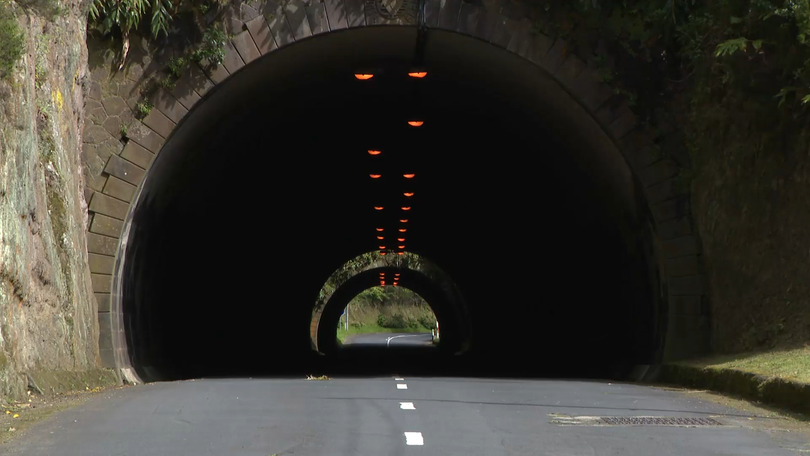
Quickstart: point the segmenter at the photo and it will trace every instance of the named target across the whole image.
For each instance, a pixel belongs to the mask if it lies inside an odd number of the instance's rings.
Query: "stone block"
[[[174,98],[186,109],[189,110],[201,99],[200,95],[196,92],[192,86],[191,77],[189,72],[186,72],[176,83],[171,93]]]
[[[140,122],[136,122],[128,128],[126,137],[135,142],[153,153],[159,152],[164,142],[164,138]]]
[[[154,154],[134,141],[129,141],[121,153],[120,156],[126,160],[144,169],[148,169],[156,155]]]
[[[267,23],[272,33],[276,43],[279,48],[292,43],[296,40],[286,20],[283,9],[279,7],[273,12],[266,16]]]
[[[663,249],[664,257],[668,259],[681,257],[691,255],[696,255],[701,252],[696,238],[691,235],[679,238],[666,241],[663,244]]]
[[[106,98],[101,102],[108,116],[117,116],[124,112],[128,107],[125,100],[117,96],[115,97],[110,97]]]
[[[91,179],[87,181],[88,185],[92,190],[97,191],[102,191],[107,181],[108,177],[100,172],[99,174],[95,176]]]
[[[347,28],[347,24],[345,8],[343,0],[324,0],[326,15],[328,20],[329,28],[331,31]]]
[[[425,0],[425,22],[428,27],[436,28],[438,27],[440,10],[441,10],[441,0]]]
[[[677,277],[669,278],[667,282],[669,294],[673,296],[688,295],[702,295],[704,291],[704,280],[702,276],[688,276],[686,277]]]
[[[157,109],[152,109],[143,121],[144,124],[165,138],[170,135],[175,125],[169,118]]]
[[[637,125],[637,119],[634,113],[630,111],[627,111],[613,121],[608,127],[608,131],[615,139],[619,140],[632,131]]]
[[[587,67],[586,63],[582,61],[579,57],[574,54],[569,54],[565,61],[554,75],[557,80],[567,87],[571,87],[576,80]]]
[[[534,63],[541,66],[544,58],[553,45],[553,40],[547,36],[541,33],[532,33],[530,41],[530,48],[528,55],[524,56]]]
[[[145,174],[145,170],[117,156],[112,156],[106,166],[104,171],[109,174],[137,186],[142,181]]]
[[[99,101],[102,99],[102,88],[100,82],[96,81],[91,81],[87,96],[91,99]]]
[[[581,102],[592,112],[597,112],[612,98],[614,94],[613,90],[604,83],[599,82],[592,86],[592,90],[588,92],[581,98]]]
[[[698,255],[688,255],[676,258],[671,258],[666,260],[666,273],[667,277],[671,277],[692,276],[697,275],[701,272],[699,266]]]
[[[680,217],[687,216],[690,208],[688,198],[684,197],[677,197],[651,206],[651,211],[656,222],[660,223],[666,221]]]
[[[88,232],[87,235],[88,252],[112,256],[116,255],[119,239],[114,237],[105,236]]]
[[[161,88],[155,92],[152,98],[154,109],[157,109],[175,124],[180,122],[187,113],[189,111],[180,103],[165,89]],[[174,125],[171,125],[169,132],[173,129]],[[156,127],[155,130],[162,134]],[[144,119],[144,123],[150,124]]]
[[[245,23],[250,21],[261,15],[258,9],[246,3],[242,3],[240,6],[240,20]]]
[[[262,54],[266,54],[276,49],[277,47],[275,40],[265,20],[264,16],[260,16],[246,24],[249,32],[259,50]]]
[[[110,237],[119,238],[121,234],[123,226],[123,221],[119,220],[100,214],[94,214],[90,228],[90,232]]]
[[[118,116],[110,116],[103,122],[102,127],[114,138],[119,138],[122,134],[122,128],[123,124],[121,120]]]
[[[242,68],[245,64],[241,57],[236,49],[230,41],[226,41],[224,48],[224,57],[223,64],[230,74],[232,74]]]
[[[236,49],[245,63],[250,63],[261,55],[251,36],[249,31],[245,31],[233,37],[232,41]]]
[[[474,35],[475,36],[486,41],[491,41],[498,23],[502,21],[498,11],[485,7],[480,11]]]
[[[301,0],[289,0],[284,8],[284,11],[294,37],[297,40],[303,39],[312,35],[310,25],[307,18],[305,3]]]
[[[111,294],[105,293],[95,293],[95,297],[96,299],[98,312],[109,312],[110,308]]]
[[[90,144],[99,144],[111,139],[116,139],[107,132],[105,128],[99,125],[86,124],[83,133],[83,142]]]
[[[691,315],[698,316],[703,314],[702,309],[702,297],[697,295],[688,295],[684,296],[669,296],[668,300],[669,308],[669,315]]]
[[[481,8],[472,4],[464,2],[461,2],[456,28],[457,31],[464,34],[473,35],[475,32],[477,23]]]
[[[364,8],[364,0],[344,0],[344,4],[346,12],[347,24],[349,28],[365,26],[366,24]]]
[[[680,170],[680,166],[672,160],[667,159],[663,159],[643,169],[639,173],[639,179],[645,187],[650,187],[663,181],[679,174]]]
[[[97,254],[90,253],[88,256],[88,262],[90,269],[91,273],[104,274],[112,275],[113,270],[115,261],[115,257]]]
[[[558,38],[554,43],[554,44],[544,57],[541,65],[552,75],[556,73],[567,58],[568,52],[568,45],[566,41]]]
[[[654,137],[646,129],[636,128],[621,139],[618,144],[620,149],[626,154],[635,152],[654,143]]]
[[[111,293],[111,282],[112,276],[105,274],[91,274],[91,278],[93,290],[94,293]]]
[[[188,81],[191,88],[201,97],[216,85],[197,64],[189,65]]]
[[[635,152],[626,152],[626,156],[628,160],[633,166],[635,169],[642,170],[651,165],[661,160],[663,156],[659,148],[654,143]]]
[[[657,231],[661,240],[665,241],[685,236],[692,234],[692,228],[690,220],[686,217],[681,217],[683,218],[674,219],[661,223],[657,224]]]
[[[325,4],[318,1],[314,1],[306,6],[306,16],[311,30],[311,34],[315,35],[328,32],[329,28],[328,20],[326,14]]]
[[[109,369],[114,369],[118,367],[116,363],[115,353],[115,349],[100,349],[99,354],[101,367]]]
[[[438,27],[443,29],[452,30],[456,30],[460,10],[462,2],[462,0],[442,0],[440,6]]]
[[[594,115],[601,124],[606,127],[610,125],[615,120],[629,110],[629,106],[624,100],[617,96],[611,98],[610,102],[606,103],[595,112]]]
[[[97,191],[93,196],[89,206],[89,210],[98,213],[112,217],[120,220],[124,220],[128,212],[129,206],[126,202],[117,199]]]
[[[200,65],[204,72],[213,83],[218,84],[222,82],[230,76],[230,74],[224,65],[215,65],[210,63],[207,59],[203,59],[200,63]]]
[[[646,191],[648,203],[653,204],[661,202],[679,195],[679,191],[678,179],[674,178],[670,178],[663,181],[650,187]]]
[[[507,47],[511,38],[511,31],[508,25],[508,20],[502,17],[495,23],[495,27],[491,36],[490,43],[503,48]]]
[[[131,204],[131,202],[138,188],[113,176],[110,176],[107,180],[106,184],[103,190],[103,193]]]
[[[109,312],[104,312],[98,311],[99,331],[99,348],[102,350],[109,350],[114,348],[112,340],[113,335],[112,326],[112,321]]]

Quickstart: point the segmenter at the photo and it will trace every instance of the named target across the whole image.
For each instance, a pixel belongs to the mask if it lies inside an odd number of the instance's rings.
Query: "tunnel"
[[[393,256],[404,250],[429,257],[445,270],[465,297],[463,328],[454,328],[469,336],[469,349],[446,354],[473,374],[618,376],[634,365],[655,362],[662,354],[667,312],[655,249],[655,233],[641,187],[613,141],[596,119],[540,67],[495,45],[453,32],[402,26],[381,26],[339,31],[306,39],[255,60],[207,93],[169,136],[135,197],[117,262],[115,305],[121,316],[127,361],[143,380],[165,380],[211,376],[282,375],[312,372],[328,357],[312,349],[309,331],[314,299],[325,279],[346,260],[373,249]],[[396,239],[400,219],[408,219],[403,243]],[[377,227],[392,235],[380,240]]]

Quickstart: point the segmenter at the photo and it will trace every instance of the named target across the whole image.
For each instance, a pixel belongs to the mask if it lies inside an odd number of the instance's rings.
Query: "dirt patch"
[[[91,399],[101,396],[108,395],[110,391],[130,387],[127,385],[122,386],[88,388],[83,391],[77,391],[50,396],[42,396],[29,392],[29,397],[27,401],[10,401],[0,405],[0,445],[25,437],[25,431],[33,425],[47,419],[55,413],[80,405]]]

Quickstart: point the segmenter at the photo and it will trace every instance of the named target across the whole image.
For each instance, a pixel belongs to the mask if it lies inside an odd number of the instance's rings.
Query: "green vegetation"
[[[810,384],[810,345],[797,348],[766,352],[756,352],[725,356],[717,356],[688,361],[683,363],[690,366],[714,369],[732,369],[761,375],[806,383]]]
[[[0,78],[4,78],[8,76],[22,55],[24,50],[24,36],[14,15],[11,4],[5,0],[0,0]]]
[[[342,318],[338,329],[338,339],[343,343],[348,335],[356,334],[420,332],[430,332],[435,326],[436,318],[429,306],[419,295],[407,289],[400,287],[385,286],[387,287],[376,287],[366,290],[353,299],[349,304],[349,329],[345,330],[345,319]]]
[[[136,116],[140,119],[146,118],[151,111],[154,107],[153,103],[147,99],[143,101],[136,104]]]

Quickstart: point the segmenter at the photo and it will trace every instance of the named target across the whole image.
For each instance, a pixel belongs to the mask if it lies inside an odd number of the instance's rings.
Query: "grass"
[[[732,369],[771,377],[775,377],[810,384],[810,346],[765,352],[755,352],[732,355],[715,356],[682,362],[684,364],[699,367],[715,369]]]

